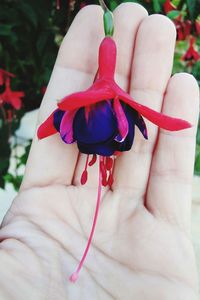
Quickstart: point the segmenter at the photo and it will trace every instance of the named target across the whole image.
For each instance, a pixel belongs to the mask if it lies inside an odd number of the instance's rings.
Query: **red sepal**
[[[120,98],[126,103],[150,121],[161,128],[172,131],[177,131],[189,128],[192,126],[190,123],[182,119],[178,118],[174,118],[157,112],[152,109],[138,103],[133,100],[130,96],[126,94],[127,95],[120,95]]]
[[[57,133],[57,131],[53,124],[54,114],[57,110],[55,110],[39,127],[37,131],[37,135],[39,139],[42,139]]]
[[[110,88],[109,83],[109,81],[98,79],[89,89],[85,91],[72,94],[64,98],[58,103],[58,107],[62,110],[72,110],[91,105],[104,100],[108,100],[113,98],[115,94]]]

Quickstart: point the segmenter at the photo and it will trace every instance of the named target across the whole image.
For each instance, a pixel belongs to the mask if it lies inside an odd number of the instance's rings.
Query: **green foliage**
[[[27,161],[31,146],[31,141],[28,141],[28,144],[25,146],[24,151],[24,152],[21,156],[17,157],[17,162],[18,160],[17,164],[17,168],[19,168],[21,166],[25,165]]]
[[[0,142],[1,140],[0,149],[0,187],[4,189],[5,183],[4,176],[6,176],[9,166],[10,162],[11,148],[11,144],[10,139],[11,137],[19,126],[21,118],[23,115],[23,111],[17,111],[13,116],[12,122],[6,121],[5,120],[5,116],[6,112],[2,109],[0,109],[0,121],[1,119],[0,126]]]
[[[31,145],[31,141],[27,141],[27,144],[24,148],[24,153],[18,156],[19,155],[15,155],[14,157],[16,161],[15,171],[16,172],[12,173],[7,172],[3,177],[4,184],[7,183],[11,183],[16,191],[18,191],[22,181],[23,177],[22,175],[18,174],[18,171],[20,167],[25,165],[27,161]],[[15,147],[16,149],[19,145],[16,143],[13,148],[13,152],[15,152]]]
[[[188,0],[186,1],[189,12],[190,18],[191,20],[195,20],[197,17],[200,11],[200,1],[198,0]]]
[[[180,14],[180,11],[176,10],[173,10],[168,13],[167,14],[168,17],[172,20],[176,19]]]
[[[23,89],[26,95],[24,102],[24,106],[25,110],[30,110],[39,106],[42,97],[41,90],[42,87],[47,85],[56,57],[58,49],[58,46],[55,41],[55,37],[59,33],[65,34],[66,19],[61,11],[56,11],[54,1],[42,1],[36,0],[16,1],[1,0],[0,19],[0,61],[2,62],[0,67],[8,70],[17,75],[13,85],[13,88]],[[58,15],[62,15],[62,21],[58,19]]]
[[[22,181],[23,177],[22,175],[18,175],[14,176],[13,174],[9,173],[8,173],[4,176],[4,180],[6,184],[7,182],[12,184],[15,190],[18,191]]]

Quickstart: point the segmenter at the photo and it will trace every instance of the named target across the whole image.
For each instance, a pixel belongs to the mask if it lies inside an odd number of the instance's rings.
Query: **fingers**
[[[143,20],[138,30],[133,58],[131,74],[130,93],[134,99],[138,102],[156,110],[157,112],[161,110],[163,95],[170,76],[173,62],[173,57],[176,35],[175,27],[169,19],[160,15],[151,15]],[[140,199],[144,196],[148,179],[149,170],[151,162],[153,148],[156,140],[157,132],[157,127],[145,119],[148,132],[149,140],[145,140],[137,128],[132,149],[128,152],[124,153],[117,160],[115,170],[115,178],[114,189],[132,189],[134,196]]]
[[[93,5],[82,9],[76,17],[67,34],[60,48],[57,60],[45,95],[40,109],[39,118],[39,124],[44,121],[49,114],[55,109],[57,100],[75,91],[85,89],[92,83],[94,75],[97,69],[97,55],[98,47],[103,36],[102,9],[98,6]],[[78,153],[76,145],[68,145],[64,144],[58,134],[57,134],[46,139],[38,141],[37,137],[34,138],[29,157],[23,183],[21,189],[28,188],[34,186],[41,186],[54,183],[65,184],[71,184]]]
[[[160,130],[158,140],[153,158],[152,163],[146,201],[147,208],[156,216],[170,221],[173,223],[178,224],[183,228],[189,228],[190,220],[191,192],[191,188],[193,172],[197,122],[199,110],[199,88],[196,81],[191,75],[185,73],[181,73],[175,75],[170,79],[164,101],[162,112],[167,114],[185,119],[194,125],[192,128],[178,132],[168,132],[164,130]]]
[[[147,17],[147,11],[140,5],[133,3],[124,3],[119,6],[114,12],[114,20],[115,24],[114,40],[116,41],[117,49],[117,57],[116,76],[116,80],[119,85],[123,88],[127,90],[128,88],[130,71],[131,67],[131,63],[133,52],[134,46],[134,42],[138,28],[142,20]],[[98,177],[98,163],[93,166],[88,168],[88,179],[87,186],[93,187],[97,187]],[[78,162],[73,183],[76,185],[80,185],[81,174],[85,168],[86,156],[81,154]],[[96,51],[97,56],[97,49],[91,49],[94,53]]]

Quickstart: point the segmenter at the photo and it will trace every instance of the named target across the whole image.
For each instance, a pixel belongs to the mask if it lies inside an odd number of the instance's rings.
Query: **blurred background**
[[[98,4],[98,1],[54,0],[0,0],[0,7],[0,220],[2,219],[20,185],[31,142],[35,129],[38,108],[46,89],[57,54],[60,45],[74,17],[80,9],[89,4]],[[200,0],[147,0],[125,1],[114,0],[105,2],[112,11],[122,2],[136,2],[142,4],[148,10],[149,14],[156,13],[167,15],[175,24],[177,31],[177,38],[174,62],[173,73],[186,71],[194,75],[200,85]],[[194,170],[192,216],[192,227],[193,239],[198,259],[200,269],[200,149],[200,123],[199,125],[196,142],[196,156]]]

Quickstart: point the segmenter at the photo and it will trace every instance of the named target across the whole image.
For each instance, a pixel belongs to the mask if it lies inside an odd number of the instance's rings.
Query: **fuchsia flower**
[[[196,61],[200,60],[200,55],[196,49],[195,51],[195,43],[196,39],[192,36],[190,39],[190,42],[189,47],[186,53],[183,55],[181,59],[184,61],[188,62],[189,65],[193,65]]]
[[[164,10],[164,11],[166,14],[171,11],[174,10],[176,10],[176,6],[172,4],[170,0],[166,0],[163,6]]]
[[[186,20],[184,21],[181,15],[174,20],[175,27],[176,25],[177,35],[177,40],[184,40],[190,35],[192,27],[192,22],[190,20]]]
[[[4,84],[6,80],[6,78],[13,77],[15,77],[15,75],[3,69],[0,69],[0,86]]]
[[[130,150],[134,141],[135,125],[136,125],[146,140],[147,138],[147,129],[143,117],[160,127],[171,131],[180,130],[191,127],[189,123],[181,119],[173,118],[157,112],[147,107],[136,102],[124,91],[118,86],[114,79],[114,75],[116,62],[116,46],[114,40],[110,37],[105,37],[100,45],[99,54],[99,64],[98,75],[91,87],[84,91],[74,93],[65,97],[57,104],[57,108],[40,126],[37,133],[40,140],[54,134],[59,133],[63,141],[68,144],[76,142],[81,153],[87,154],[86,164],[81,179],[81,183],[85,184],[87,180],[87,166],[96,163],[96,154],[100,155],[99,168],[99,184],[96,208],[92,227],[86,248],[82,258],[75,272],[71,275],[70,280],[75,282],[82,267],[91,243],[97,219],[100,203],[102,185],[112,185],[113,181],[112,173],[113,173],[114,160],[111,156],[115,157],[121,152]],[[93,154],[93,159],[89,162],[89,154]]]
[[[14,108],[18,110],[20,109],[22,104],[21,99],[23,96],[24,98],[24,92],[20,91],[12,91],[10,87],[10,78],[7,78],[5,82],[5,91],[1,94],[0,95],[0,105],[3,104],[9,104]]]
[[[116,60],[116,45],[112,38],[107,37],[101,42],[99,53],[99,64],[98,77],[90,88],[85,91],[72,94],[65,97],[58,103],[58,107],[38,129],[38,138],[41,139],[59,132],[62,139],[65,143],[69,144],[76,141],[80,152],[88,154],[98,154],[104,156],[111,156],[117,151],[126,151],[131,149],[134,137],[134,127],[137,126],[147,140],[147,131],[143,116],[153,123],[162,128],[173,131],[184,129],[190,127],[189,123],[181,119],[173,118],[157,112],[147,107],[136,102],[125,92],[118,86],[114,80],[114,75]]]

